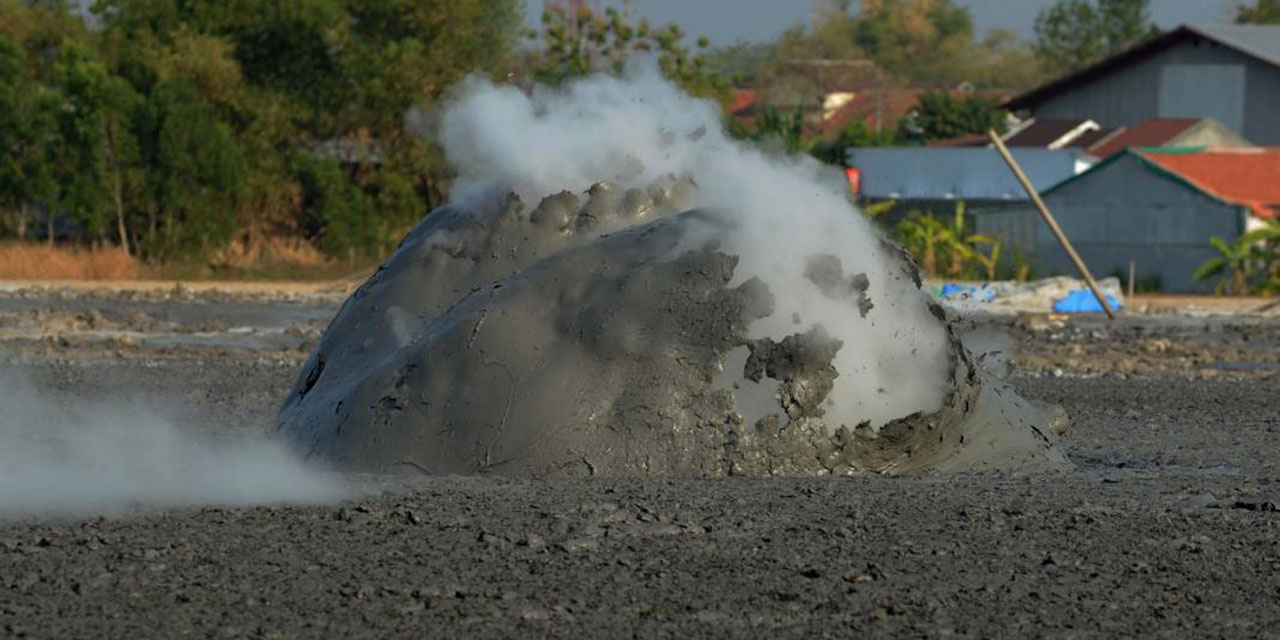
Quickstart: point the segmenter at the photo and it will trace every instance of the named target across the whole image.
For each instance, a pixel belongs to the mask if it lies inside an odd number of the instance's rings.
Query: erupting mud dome
[[[442,141],[458,174],[450,205],[429,214],[395,253],[343,306],[283,405],[279,429],[305,452],[349,469],[468,473],[665,475],[800,474],[962,469],[1056,460],[1047,419],[980,368],[924,294],[910,259],[881,239],[847,200],[839,175],[805,159],[772,157],[724,135],[715,106],[683,94],[648,67],[621,78],[597,76],[561,89],[532,93],[475,79],[460,88],[442,122]]]

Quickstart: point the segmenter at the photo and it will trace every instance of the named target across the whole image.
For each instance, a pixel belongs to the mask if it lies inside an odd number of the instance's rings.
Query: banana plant
[[[987,281],[996,280],[996,273],[1001,255],[1003,241],[999,238],[975,233],[965,237],[965,243],[973,249],[973,259],[979,262],[985,272]],[[986,245],[990,248],[985,254],[977,250],[977,245]]]
[[[922,267],[926,274],[933,275],[938,274],[938,260],[937,247],[945,242],[947,231],[947,226],[939,222],[934,216],[913,211],[908,217],[899,223],[898,228],[899,241],[907,250],[918,258]]]
[[[918,257],[925,272],[931,275],[943,275],[954,278],[985,276],[989,280],[995,279],[1003,242],[998,238],[970,232],[964,218],[965,208],[964,202],[958,202],[952,218],[946,223],[931,215],[913,211],[898,227],[899,241],[911,252]],[[985,253],[978,249],[984,245],[990,248]]]
[[[1263,220],[1263,226],[1243,234],[1230,244],[1216,235],[1210,238],[1210,243],[1220,254],[1204,263],[1192,274],[1196,281],[1227,275],[1215,288],[1217,295],[1227,294],[1246,295],[1252,293],[1269,294],[1280,291],[1280,223],[1275,220]]]

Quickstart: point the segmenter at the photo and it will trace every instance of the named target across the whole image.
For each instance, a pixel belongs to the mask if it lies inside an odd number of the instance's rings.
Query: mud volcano
[[[560,192],[528,207],[513,193],[466,207],[445,206],[427,216],[389,260],[347,300],[298,378],[279,415],[279,431],[307,454],[356,471],[549,475],[742,475],[942,471],[1056,462],[1047,418],[982,369],[962,346],[935,305],[932,319],[946,336],[947,389],[940,411],[911,414],[877,426],[869,420],[837,419],[830,411],[841,373],[833,363],[845,345],[827,325],[806,320],[798,310],[779,308],[779,296],[759,278],[734,279],[741,260],[721,242],[738,223],[733,210],[689,209],[693,183],[668,177],[641,189],[598,183],[583,194]],[[847,272],[839,255],[804,255],[806,284],[847,311],[848,322],[894,321],[892,307],[877,304],[877,292],[864,274]],[[752,336],[751,325],[767,318],[785,319],[795,331],[779,338]],[[915,266],[898,253],[898,275],[920,296]]]

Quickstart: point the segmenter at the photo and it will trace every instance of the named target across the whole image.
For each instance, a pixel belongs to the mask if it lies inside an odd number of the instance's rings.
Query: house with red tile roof
[[[1180,153],[1175,151],[1151,149],[1140,155],[1148,161],[1157,165],[1201,192],[1238,206],[1245,207],[1256,217],[1270,219],[1280,216],[1280,149],[1263,149]]]
[[[1205,292],[1214,289],[1215,281],[1195,281],[1191,275],[1202,264],[1218,254],[1209,241],[1213,236],[1231,242],[1266,219],[1280,218],[1280,149],[1205,150],[1197,148],[1128,148],[1114,154],[1089,169],[1046,190],[1041,195],[1091,270],[1099,275],[1127,274],[1132,263],[1140,281],[1158,282],[1163,290],[1173,292]],[[1039,275],[1070,274],[1073,267],[1033,208],[1022,204],[974,210],[976,231],[997,236],[1026,255]]]
[[[759,108],[760,92],[755,89],[738,88],[734,89],[730,103],[726,109],[726,113],[731,117],[739,119],[745,122],[753,121]]]
[[[776,103],[762,90],[751,88],[736,88],[725,111],[727,115],[748,127],[753,127],[756,119],[769,105],[789,116],[800,106],[804,116],[804,138],[834,139],[844,128],[857,121],[863,122],[869,131],[897,131],[900,121],[915,112],[922,94],[935,89],[888,87],[834,89],[823,93],[820,101],[816,100],[811,104],[797,104],[795,100]],[[977,91],[995,103],[1007,99],[1009,94],[1003,91]],[[972,95],[976,91],[969,89],[942,89],[956,96]]]

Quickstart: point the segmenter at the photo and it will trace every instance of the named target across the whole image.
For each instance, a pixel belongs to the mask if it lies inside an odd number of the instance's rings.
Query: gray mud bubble
[[[832,362],[844,346],[819,325],[803,326],[781,340],[751,338],[751,323],[778,313],[799,319],[792,309],[779,309],[766,283],[756,278],[734,283],[738,260],[715,241],[734,225],[731,212],[686,209],[693,182],[672,176],[642,191],[600,182],[583,194],[553,193],[528,212],[514,194],[469,207],[447,206],[431,213],[408,235],[398,250],[345,302],[295,383],[278,416],[278,432],[304,453],[350,471],[383,473],[652,476],[797,475],[971,470],[1065,464],[1053,444],[1052,417],[980,367],[948,325],[950,387],[941,411],[906,416],[885,425],[829,424],[826,409],[839,373]],[[866,275],[845,273],[837,256],[811,256],[805,275],[826,297],[849,300],[851,319],[877,314]],[[910,262],[903,260],[903,273],[918,279]]]

